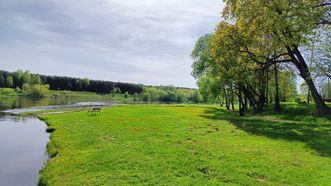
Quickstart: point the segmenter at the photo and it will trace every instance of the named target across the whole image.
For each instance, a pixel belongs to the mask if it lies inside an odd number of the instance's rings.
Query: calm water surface
[[[22,186],[37,185],[38,181],[38,174],[47,159],[46,150],[46,146],[50,135],[46,133],[46,124],[36,118],[12,116],[1,116],[0,120],[0,185],[16,186]]]

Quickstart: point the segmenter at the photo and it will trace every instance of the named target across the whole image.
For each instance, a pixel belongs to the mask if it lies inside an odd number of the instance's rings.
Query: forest
[[[92,92],[114,96],[117,94],[122,95],[126,99],[130,94],[135,102],[141,102],[150,103],[154,102],[169,103],[180,103],[187,102],[198,103],[203,101],[197,90],[188,88],[170,86],[148,86],[140,84],[95,80],[91,80],[87,78],[81,78],[54,76],[50,76],[35,74],[33,74],[28,71],[18,70],[15,72],[0,71],[0,89],[0,95],[28,95],[40,97],[45,97],[49,95],[49,90],[59,90],[81,92]]]
[[[59,76],[49,76],[36,74],[32,74],[28,71],[18,70],[15,72],[0,71],[0,87],[17,88],[15,87],[23,88],[24,84],[31,84],[29,85],[41,84],[48,85],[50,90],[62,90],[81,91],[85,91],[101,93],[109,93],[113,91],[116,91],[115,88],[119,88],[122,93],[128,92],[129,94],[140,93],[143,91],[142,85],[133,84],[127,83],[106,81],[96,80],[91,80],[87,78],[78,78]]]
[[[314,115],[318,116],[331,114],[331,110],[324,102],[329,100],[330,87],[329,83],[331,68],[330,5],[330,1],[270,1],[258,0],[253,3],[249,0],[240,1],[225,1],[225,7],[222,13],[222,20],[217,26],[214,33],[205,35],[199,38],[191,55],[194,61],[192,74],[198,81],[199,90],[204,100],[213,99],[217,100],[228,109],[234,108],[234,102],[238,102],[240,115],[244,116],[246,112],[262,113],[272,102],[276,113],[282,111],[280,102],[295,101],[301,104],[313,102],[315,106]],[[298,90],[306,96],[299,98]]]

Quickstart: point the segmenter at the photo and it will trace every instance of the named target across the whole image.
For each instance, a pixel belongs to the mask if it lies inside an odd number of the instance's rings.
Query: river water
[[[6,185],[10,186],[37,185],[38,181],[38,174],[47,159],[46,150],[46,146],[50,135],[46,133],[46,124],[36,118],[4,115],[0,119],[0,185]]]
[[[47,125],[38,119],[33,117],[23,117],[15,115],[15,114],[26,111],[30,111],[48,109],[54,109],[64,107],[86,107],[99,105],[100,106],[112,105],[111,103],[87,102],[79,102],[82,101],[88,101],[86,100],[49,98],[41,99],[34,99],[23,97],[7,97],[3,98],[0,98],[0,186],[34,186],[38,184],[39,172],[45,164],[47,160],[47,156],[46,147],[49,140],[49,135],[46,131]]]

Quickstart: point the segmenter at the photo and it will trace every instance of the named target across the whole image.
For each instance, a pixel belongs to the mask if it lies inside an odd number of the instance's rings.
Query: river
[[[100,105],[101,106],[111,105],[112,103],[91,102],[99,100],[82,100],[63,98],[64,99],[54,98],[35,99],[24,97],[0,97],[0,177],[0,185],[9,186],[34,186],[38,184],[39,176],[39,172],[45,164],[48,158],[46,150],[47,143],[49,140],[49,135],[46,131],[47,125],[38,119],[33,117],[23,117],[15,115],[15,114],[26,111],[30,111],[48,109],[52,109],[64,107],[86,107]]]

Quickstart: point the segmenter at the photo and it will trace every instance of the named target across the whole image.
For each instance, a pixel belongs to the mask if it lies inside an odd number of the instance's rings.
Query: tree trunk
[[[275,96],[274,111],[275,113],[279,113],[281,110],[280,103],[279,94],[278,79],[278,73],[277,64],[274,64],[274,68],[275,80]]]
[[[268,108],[268,104],[269,102],[268,98],[269,88],[269,79],[268,75],[269,77],[268,70],[267,68],[266,73],[266,89],[265,96],[266,102],[265,100],[266,104],[266,106],[265,104],[266,108]]]
[[[239,102],[239,114],[240,116],[244,116],[245,108],[245,104],[242,97],[241,89],[239,88],[238,98]]]
[[[248,111],[248,105],[247,107],[248,103],[248,100],[246,96],[244,96],[244,111]]]
[[[310,90],[308,90],[307,97],[307,104],[310,104]]]
[[[233,112],[235,110],[234,103],[234,96],[233,87],[231,87],[231,105]]]
[[[226,89],[224,89],[224,94],[225,98],[226,108],[228,110],[230,110],[230,106],[228,96],[228,92],[227,94]]]
[[[261,111],[263,111],[263,110],[265,106],[265,88],[266,90],[265,84],[266,86],[265,81],[265,73],[263,69],[261,72],[261,84],[260,95],[259,106]]]
[[[310,79],[305,79],[306,82],[310,90],[311,94],[312,97],[315,103],[315,108],[314,115],[316,116],[320,116],[328,114],[331,114],[331,109],[327,107],[325,103],[320,95],[317,90],[312,80]]]
[[[314,115],[317,116],[322,116],[327,114],[331,114],[331,109],[327,106],[322,98],[318,92],[316,87],[313,81],[307,65],[305,61],[297,47],[295,47],[292,51],[288,46],[287,49],[292,60],[293,60],[293,64],[296,66],[300,73],[300,75],[305,81],[308,86],[310,92],[313,99],[315,103],[315,108]]]

